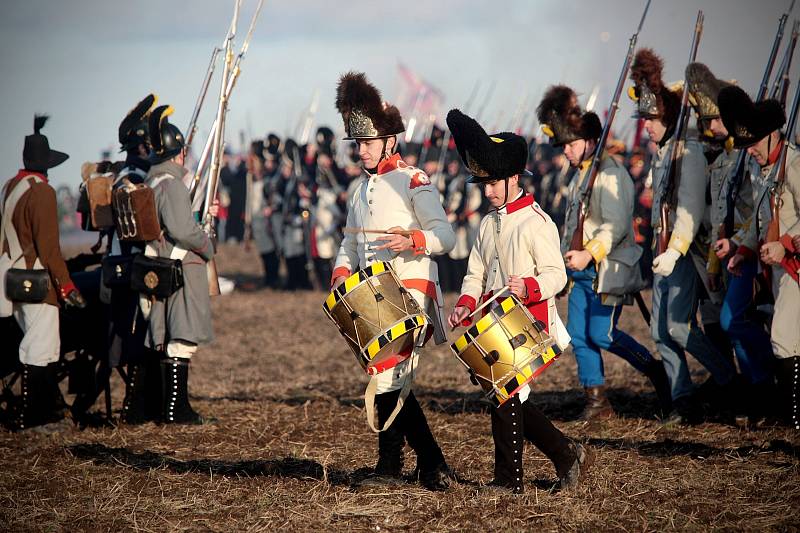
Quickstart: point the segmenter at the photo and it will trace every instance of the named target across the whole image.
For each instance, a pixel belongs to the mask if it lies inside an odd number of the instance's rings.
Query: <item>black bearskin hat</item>
[[[771,99],[754,103],[744,90],[736,86],[729,86],[720,91],[718,101],[722,121],[729,133],[733,138],[735,148],[745,148],[756,143],[774,131],[779,129],[784,125],[786,118],[783,108],[777,100]]]
[[[644,48],[637,52],[632,65],[630,76],[635,85],[629,92],[631,99],[637,102],[637,111],[633,116],[637,118],[658,118],[669,128],[677,124],[677,120],[680,113],[681,95],[667,88],[662,79],[663,61],[652,49]]]
[[[448,114],[446,120],[460,156],[467,170],[471,175],[468,181],[474,183],[505,179],[515,175],[527,175],[526,165],[528,153],[528,147],[524,138],[516,134],[509,132],[497,133],[489,136],[477,121],[456,109],[451,109]]]
[[[698,62],[694,62],[687,65],[685,74],[689,89],[690,102],[700,120],[708,120],[720,117],[718,103],[718,97],[721,90],[733,84],[726,81],[718,79],[714,76],[706,65]]]
[[[34,122],[34,133],[25,137],[24,141],[23,156],[24,169],[44,173],[47,169],[52,168],[61,164],[70,157],[65,153],[50,149],[48,138],[39,132],[50,117],[46,115],[35,115]]]
[[[341,77],[337,88],[336,101],[336,106],[343,118],[346,134],[345,140],[380,138],[390,137],[406,131],[399,110],[394,106],[384,104],[379,91],[371,84],[367,80],[363,73],[349,72]]]
[[[335,138],[334,133],[332,129],[326,126],[322,126],[317,129],[316,136],[316,142],[318,146],[323,147],[328,147],[334,142]]]
[[[143,144],[149,148],[150,144],[148,133],[148,117],[153,107],[157,101],[157,96],[151,93],[143,99],[132,109],[128,113],[119,125],[118,136],[121,147],[120,151],[134,150],[138,146]]]
[[[158,164],[169,160],[180,154],[185,145],[184,137],[179,128],[168,121],[167,117],[173,113],[174,109],[168,105],[164,105],[156,108],[150,113],[148,124],[151,147],[150,160],[152,164]]]
[[[597,140],[603,132],[599,117],[593,112],[582,113],[577,103],[577,96],[571,88],[563,85],[558,85],[550,87],[537,108],[537,116],[543,132],[551,139],[551,143],[555,146],[562,146],[578,139],[588,139]]]

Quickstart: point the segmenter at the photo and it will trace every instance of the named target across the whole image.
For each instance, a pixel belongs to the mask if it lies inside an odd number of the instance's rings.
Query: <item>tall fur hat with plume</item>
[[[24,169],[36,172],[46,173],[47,169],[52,168],[62,163],[67,160],[69,156],[65,153],[50,149],[48,138],[40,133],[49,118],[47,115],[35,115],[34,122],[34,133],[25,137],[23,152]]]
[[[637,104],[637,110],[633,117],[638,118],[655,118],[659,119],[669,128],[677,124],[677,120],[680,113],[681,96],[667,87],[662,80],[663,61],[651,48],[643,48],[637,52],[631,67],[630,77],[635,85],[629,91],[629,95]]]
[[[777,100],[771,99],[761,101],[754,103],[747,93],[738,86],[730,86],[722,89],[719,94],[718,101],[722,121],[729,133],[733,138],[735,148],[745,148],[756,143],[774,131],[779,129],[786,123],[786,116],[782,106]]]
[[[349,72],[341,77],[337,87],[336,106],[343,118],[346,134],[344,140],[384,138],[393,136],[406,131],[399,110],[394,106],[383,103],[379,90],[367,81],[365,73]]]
[[[121,147],[121,151],[125,151],[133,149],[142,144],[149,146],[148,125],[148,117],[151,111],[158,99],[156,95],[151,93],[144,98],[132,109],[127,114],[120,124],[118,132],[118,136]]]
[[[690,102],[700,120],[709,120],[720,117],[720,113],[717,101],[719,94],[722,89],[731,85],[732,83],[716,78],[704,63],[694,62],[687,65],[685,74],[689,89]]]
[[[528,156],[528,146],[524,138],[511,132],[505,132],[488,135],[478,122],[457,109],[453,109],[448,114],[446,120],[459,154],[471,177],[467,181],[474,183],[505,179],[515,175],[528,175],[526,164]]]
[[[537,116],[543,132],[551,139],[551,143],[555,146],[562,146],[578,139],[590,139],[597,140],[603,132],[599,117],[593,112],[582,112],[577,102],[577,96],[571,88],[563,85],[557,85],[549,87],[537,109]]]

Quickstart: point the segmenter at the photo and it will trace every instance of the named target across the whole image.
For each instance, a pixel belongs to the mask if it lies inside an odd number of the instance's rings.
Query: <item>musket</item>
[[[216,133],[217,129],[217,119],[215,118],[203,151],[199,159],[190,188],[190,197],[193,203],[192,208],[193,211],[199,211],[204,197],[197,194],[197,191],[205,189],[208,178],[205,173],[206,167]],[[236,57],[231,74],[227,79],[223,77],[222,85],[226,87],[226,99],[229,99],[239,75],[241,71],[240,68],[241,63],[249,47],[255,27],[255,25],[263,5],[263,0],[259,0],[259,2],[252,18],[248,32],[239,53]]]
[[[187,154],[197,131],[197,121],[205,99],[216,65],[217,57],[222,48],[218,47],[214,47],[204,80],[193,111],[189,125],[187,129],[187,139],[185,143]]]
[[[214,133],[213,149],[208,183],[206,188],[205,203],[202,219],[204,223],[204,228],[209,235],[213,235],[213,219],[210,215],[209,210],[215,197],[220,170],[220,162],[224,148],[224,119],[227,106],[227,94],[226,89],[233,62],[233,40],[235,36],[241,0],[235,0],[234,13],[225,44],[225,55],[223,71],[220,87],[220,94],[216,118],[217,127]],[[207,272],[209,287],[209,295],[220,295],[219,281],[214,258],[207,262]]]
[[[481,122],[484,113],[487,107],[490,102],[496,88],[496,80],[492,80],[492,84],[487,92],[481,105],[478,109],[475,118],[476,122]]]
[[[689,105],[688,101],[689,87],[687,82],[683,86],[680,111],[665,171],[665,175],[667,182],[661,199],[660,210],[660,229],[658,237],[658,254],[664,253],[667,249],[671,235],[669,228],[669,214],[673,206],[675,189],[681,170],[681,162],[684,150],[686,132],[689,115]],[[689,63],[695,62],[703,29],[704,16],[702,10],[698,12],[689,59]]]
[[[299,138],[299,143],[301,146],[307,144],[310,136],[311,131],[319,105],[319,89],[315,89],[313,94],[312,101],[308,109],[301,134]]]
[[[788,149],[792,141],[797,123],[798,108],[800,107],[800,90],[796,89],[784,136],[784,140],[781,149],[780,155],[775,167],[778,169],[770,191],[770,205],[771,219],[767,228],[765,242],[777,242],[780,238],[780,225],[779,212],[781,205],[781,197],[785,184],[786,167],[788,156]]]
[[[584,222],[595,181],[600,169],[602,158],[616,113],[619,107],[619,101],[635,52],[636,44],[650,6],[651,0],[648,0],[636,31],[631,37],[621,72],[608,109],[608,115],[600,137],[595,148],[592,161],[585,180],[581,186],[577,215],[576,229],[571,238],[569,250],[584,250],[583,235]]]
[[[719,230],[719,239],[731,238],[734,231],[734,211],[740,188],[748,169],[746,150],[740,150],[728,187],[726,198],[726,212],[724,221]],[[780,17],[777,30],[756,99],[756,101],[761,101],[766,97],[770,78],[785,30],[786,23],[796,1],[792,0],[789,9]],[[792,60],[790,55],[784,58],[784,62]]]
[[[778,71],[770,98],[779,101],[784,109],[788,94],[789,82],[789,74],[794,52],[800,31],[800,20],[795,19],[792,31],[791,39],[786,48],[783,59]]]
[[[437,164],[437,168],[443,170],[447,153],[448,153],[450,140],[452,135],[450,129],[447,127],[443,138],[442,147]],[[464,106],[464,112],[468,113],[474,101],[480,87],[480,80],[477,80]]]

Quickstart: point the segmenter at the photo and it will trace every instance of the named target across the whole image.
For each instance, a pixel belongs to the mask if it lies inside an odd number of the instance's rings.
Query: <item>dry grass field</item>
[[[206,426],[174,427],[153,424],[68,430],[57,435],[0,432],[0,530],[7,531],[331,531],[359,531],[694,530],[798,530],[800,526],[800,435],[780,427],[748,432],[718,421],[678,430],[663,431],[654,416],[656,399],[646,380],[613,355],[605,358],[611,400],[620,416],[604,424],[585,426],[576,420],[582,406],[573,357],[569,351],[535,383],[535,400],[566,434],[593,447],[597,461],[578,490],[568,495],[551,489],[557,478],[551,464],[530,445],[524,453],[526,494],[514,498],[479,495],[477,487],[491,478],[493,458],[489,419],[475,388],[446,345],[426,349],[414,388],[449,462],[462,480],[445,493],[430,493],[415,483],[388,489],[365,489],[354,486],[376,460],[377,439],[366,426],[362,395],[367,379],[322,311],[323,293],[281,293],[256,288],[261,266],[255,254],[224,246],[219,257],[220,271],[238,282],[240,290],[213,300],[216,341],[198,351],[190,379],[191,400],[197,410],[218,420]],[[635,308],[627,308],[622,327],[653,348],[647,329]],[[113,403],[119,409],[123,392],[119,377],[113,377]],[[413,453],[407,449],[406,470],[414,468]],[[706,377],[698,369],[693,377],[698,383]]]

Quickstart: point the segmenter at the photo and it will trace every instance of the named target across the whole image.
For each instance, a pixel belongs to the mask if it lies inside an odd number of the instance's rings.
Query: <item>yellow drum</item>
[[[534,318],[528,310],[514,295],[502,300],[452,344],[451,348],[461,363],[467,368],[472,382],[482,387],[489,399],[500,405],[512,397],[526,384],[535,378],[557,359],[561,352],[553,339],[545,331],[545,325]]]
[[[420,335],[424,334],[428,320],[415,299],[402,284],[389,263],[377,262],[353,274],[329,294],[323,305],[324,312],[335,324],[365,371],[371,376],[392,368],[409,357]]]

